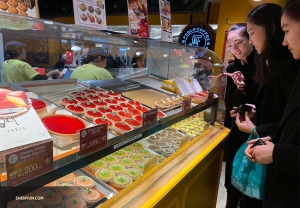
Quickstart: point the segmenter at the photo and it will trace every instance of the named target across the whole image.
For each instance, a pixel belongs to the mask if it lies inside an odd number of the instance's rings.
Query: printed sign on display
[[[156,125],[157,125],[157,119],[158,109],[156,108],[154,109],[153,109],[143,113],[143,118],[142,129],[145,130],[146,130]]]
[[[161,23],[161,30],[162,28],[161,39],[164,41],[171,42],[173,41],[172,34],[172,29],[171,12],[171,7],[170,2],[169,2],[165,0],[159,0],[160,19]]]

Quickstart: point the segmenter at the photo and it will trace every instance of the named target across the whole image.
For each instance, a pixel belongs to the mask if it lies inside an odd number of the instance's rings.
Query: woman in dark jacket
[[[240,130],[249,134],[253,128],[256,127],[256,132],[262,137],[273,135],[278,127],[293,86],[299,70],[297,70],[298,62],[294,60],[286,47],[282,46],[282,42],[284,38],[284,34],[281,29],[280,22],[281,12],[282,8],[276,4],[263,4],[253,9],[248,15],[247,20],[247,30],[250,37],[250,41],[255,47],[258,53],[256,58],[257,68],[256,79],[260,84],[258,92],[255,100],[256,112],[254,123],[249,119],[247,112],[245,116],[245,121],[241,122],[238,114],[236,119],[236,123]],[[242,208],[249,207],[262,207],[262,201],[242,195],[240,207]]]
[[[249,145],[245,152],[249,159],[260,164],[269,164],[267,168],[267,174],[265,188],[265,196],[263,202],[263,207],[269,208],[273,207],[280,208],[300,208],[299,192],[300,186],[300,170],[299,166],[300,162],[300,98],[300,75],[299,73],[291,92],[280,123],[275,135],[272,138],[272,142],[267,141],[270,137],[263,138],[266,144],[262,146],[257,146],[252,149],[249,148],[255,141],[249,142]],[[281,19],[281,26],[285,34],[286,34],[283,43],[284,46],[288,46],[295,59],[300,60],[300,41],[299,37],[300,27],[300,0],[292,0],[287,2],[287,4]],[[300,63],[298,60],[298,65],[295,65],[295,69],[299,71],[300,67]]]
[[[254,101],[258,86],[254,79],[255,70],[256,68],[254,58],[256,53],[251,44],[249,44],[249,36],[246,30],[246,23],[240,23],[235,25],[234,25],[229,29],[227,37],[227,45],[230,51],[235,57],[234,62],[230,63],[227,68],[225,75],[231,75],[227,77],[227,81],[225,101],[227,108],[232,110],[233,108],[238,106],[243,103],[253,103]],[[250,134],[239,131],[239,130],[234,122],[232,122],[233,124],[231,128],[231,131],[226,141],[226,156],[225,179],[225,186],[227,190],[227,197],[226,208],[236,208],[238,205],[241,193],[231,184],[232,164],[235,155],[237,151],[240,147],[248,138]],[[237,73],[241,73],[245,79],[245,83],[242,88],[238,88],[238,87],[230,76]]]

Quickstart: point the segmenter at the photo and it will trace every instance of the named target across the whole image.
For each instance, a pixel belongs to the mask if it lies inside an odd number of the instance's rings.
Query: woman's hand
[[[252,154],[253,154],[253,151],[255,147],[251,149],[251,147],[257,140],[258,139],[254,139],[252,140],[251,140],[247,142],[248,144],[247,149],[246,147],[245,153],[249,160],[253,162],[255,162],[256,161]],[[262,140],[266,143],[267,141],[271,140],[271,137],[268,136],[266,137],[259,138]]]
[[[255,127],[255,126],[250,119],[248,115],[248,112],[245,112],[245,119],[244,121],[240,121],[240,117],[242,116],[238,113],[237,114],[235,122],[238,127],[240,131],[247,133],[251,133],[253,128]]]
[[[237,108],[238,107],[233,107],[233,110],[230,111],[230,116],[236,118],[237,114],[236,110]]]
[[[250,103],[244,104],[252,107],[251,113],[250,111],[248,114],[249,117],[252,121],[255,117],[256,113],[256,106],[254,104],[250,104],[248,104]]]
[[[256,163],[263,164],[268,164],[273,163],[273,159],[272,155],[273,153],[274,145],[273,143],[269,141],[265,141],[265,145],[262,145],[256,146],[251,149],[249,149],[247,154],[246,155],[248,156],[248,154],[251,155],[251,161],[258,162]],[[248,148],[245,151],[246,154],[246,152]]]
[[[244,88],[245,86],[245,79],[243,75],[240,71],[237,71],[233,73],[223,73],[224,75],[229,76],[233,79],[233,81],[237,86],[239,88]]]

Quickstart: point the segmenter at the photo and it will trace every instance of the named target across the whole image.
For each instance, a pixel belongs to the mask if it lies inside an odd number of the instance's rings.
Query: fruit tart
[[[98,109],[92,109],[94,110],[89,110],[85,112],[85,116],[88,120],[92,121],[96,118],[100,118],[104,115],[100,112],[96,110]]]
[[[93,120],[93,124],[94,123],[98,125],[101,125],[105,123],[109,124],[108,125],[108,128],[113,128],[113,123],[109,120],[105,118],[105,116],[100,117],[102,118],[96,118]]]
[[[106,93],[108,92],[104,89],[99,88],[101,87],[97,87],[92,90],[96,91],[98,93]]]
[[[157,101],[155,102],[155,106],[157,106],[159,108],[164,109],[172,107],[170,105],[166,100],[162,99],[161,101]]]
[[[122,118],[116,114],[115,110],[114,112],[110,113],[108,113],[106,114],[106,118],[112,121],[113,122],[117,123],[122,122]]]
[[[130,146],[137,150],[144,148],[143,147],[143,145],[137,142],[134,143],[130,145]]]
[[[74,173],[69,173],[71,174],[68,174],[58,179],[59,182],[62,183],[69,183],[73,181],[75,177]]]
[[[123,121],[134,129],[139,128],[142,126],[142,122],[139,121],[132,118],[128,119],[125,119],[125,121]]]
[[[111,90],[112,91],[107,92],[108,95],[113,97],[117,97],[121,95],[119,94],[121,93],[115,92]]]
[[[64,106],[70,104],[78,104],[79,102],[71,97],[71,96],[66,97],[68,98],[62,98],[60,101],[60,103]]]
[[[36,201],[25,201],[21,203],[18,207],[19,208],[32,208],[30,207],[37,208],[44,208],[44,206],[38,202]]]
[[[69,93],[71,95],[69,96],[75,97],[79,96],[86,95],[85,93],[80,91],[78,89],[75,91],[73,91]]]
[[[141,115],[137,115],[133,118],[136,120],[142,123],[143,119]]]
[[[131,118],[133,116],[125,109],[121,111],[116,112],[118,113],[116,114],[121,117],[123,119]]]
[[[130,107],[132,108],[128,108],[128,111],[134,116],[143,114],[138,110],[137,111],[136,107]]]
[[[110,105],[109,107],[113,112],[116,111],[114,112],[118,111],[122,111],[124,109],[120,106],[115,104],[116,105]]]
[[[94,187],[95,183],[95,181],[91,178],[87,176],[79,176],[74,179],[74,183],[77,187],[84,188],[90,188]]]
[[[120,135],[128,132],[132,130],[132,127],[128,125],[123,122],[118,122],[120,123],[115,123],[114,125],[114,129],[116,133],[120,134]]]
[[[102,98],[99,98],[95,101],[92,102],[99,107],[103,107],[109,105],[105,102],[104,101]]]
[[[99,98],[97,94],[91,94],[87,96],[88,99],[92,101],[97,101]]]
[[[87,97],[86,95],[82,95],[80,96],[76,96],[75,99],[81,103],[85,103],[89,101],[90,101]]]
[[[123,103],[127,101],[125,98],[121,97],[121,95],[118,96],[114,98],[114,99],[120,103]]]
[[[125,175],[119,175],[115,177],[112,181],[113,185],[119,188],[124,188],[131,184],[132,183],[132,179],[129,176]]]
[[[89,168],[96,172],[97,170],[106,168],[107,167],[107,163],[105,161],[101,160],[96,160],[96,161],[88,165]]]
[[[144,164],[140,163],[136,163],[134,166],[135,169],[140,170],[143,174],[144,170]]]
[[[88,95],[96,94],[96,91],[94,90],[95,89],[89,88],[82,91],[83,92]]]
[[[124,108],[128,108],[127,109],[132,107],[131,103],[130,105],[127,101],[125,102],[119,104],[119,105]]]
[[[123,158],[119,160],[119,163],[122,165],[126,168],[132,167],[136,164],[135,163],[132,159],[127,158]]]
[[[90,101],[87,101],[87,102],[79,104],[86,109],[84,110],[92,110],[96,108],[97,106],[93,103],[90,102]]]
[[[136,106],[136,109],[140,111],[141,112],[146,112],[150,110],[150,109],[140,105],[141,106]]]
[[[104,169],[99,169],[101,170],[98,170],[95,174],[96,177],[101,180],[105,182],[111,182],[112,180],[115,176],[115,175],[112,171]]]
[[[85,201],[89,204],[99,201],[101,199],[101,195],[100,195],[99,191],[95,190],[96,189],[92,189],[86,188],[88,189],[84,189],[80,190],[79,196]]]
[[[47,191],[39,195],[43,197],[43,200],[41,200],[41,203],[47,207],[55,207],[61,204],[63,200],[63,198],[59,195],[58,194],[53,192],[54,191]]]
[[[136,162],[143,162],[144,161],[144,157],[140,154],[134,153],[131,154],[127,157],[135,161]]]
[[[102,158],[102,160],[106,162],[108,164],[112,164],[117,162],[117,158],[111,155],[108,155]]]
[[[72,198],[68,198],[63,201],[63,207],[68,208],[86,208],[87,206],[86,202],[82,199],[78,197],[70,197]]]
[[[99,107],[97,110],[102,113],[104,114],[111,113],[112,113],[112,110],[107,107],[109,106],[105,106],[103,107]]]
[[[118,103],[119,102],[113,99],[115,98],[111,97],[108,99],[104,99],[104,102],[108,103],[110,105],[117,105]]]
[[[109,99],[110,98],[109,94],[108,96],[106,92],[102,92],[104,93],[100,93],[99,92],[98,97],[105,99]]]
[[[77,195],[79,191],[77,187],[72,184],[67,184],[65,183],[61,185],[56,188],[56,192],[60,195],[64,197],[72,197]]]
[[[123,173],[125,173],[123,172],[127,169],[125,167],[119,164],[112,164],[108,166],[108,170],[111,170],[115,175],[119,175]]]
[[[119,150],[111,154],[114,156],[118,158],[119,159],[123,158],[127,156],[127,153],[126,152],[122,150]]]
[[[129,103],[127,104],[129,104],[133,106],[137,106],[141,105],[141,103],[135,100],[131,100],[127,102]]]
[[[130,146],[127,146],[122,149],[122,150],[126,151],[128,153],[134,153],[135,151],[135,149],[134,148]]]
[[[68,104],[70,105],[66,105],[65,108],[73,113],[77,115],[83,115],[85,111],[83,107],[77,104]]]
[[[142,176],[142,175],[141,171],[134,168],[128,168],[130,169],[126,169],[125,174],[127,175],[134,180],[135,180]]]
[[[32,102],[32,106],[38,115],[40,116],[46,113],[47,111],[47,106],[48,106],[46,102],[43,101],[38,99],[30,98]]]
[[[147,150],[145,149],[142,149],[138,150],[138,153],[145,157],[151,157],[151,153]]]
[[[167,117],[166,116],[166,114],[161,111],[158,111],[158,115],[157,113],[158,119],[160,119]]]

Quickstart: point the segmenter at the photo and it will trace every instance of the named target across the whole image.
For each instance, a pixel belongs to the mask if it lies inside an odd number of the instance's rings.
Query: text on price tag
[[[156,108],[154,109],[153,109],[143,113],[143,122],[142,126],[143,130],[145,130],[157,125],[157,119],[158,109]]]
[[[106,122],[105,124],[99,125],[81,130],[80,131],[80,155],[88,154],[94,152],[94,151],[102,148],[107,146],[108,125]]]
[[[6,166],[7,176],[7,186],[14,186],[18,185],[47,172],[53,170],[53,140],[42,143],[40,143],[34,146],[29,147],[25,149],[19,150],[9,154],[5,155]]]

